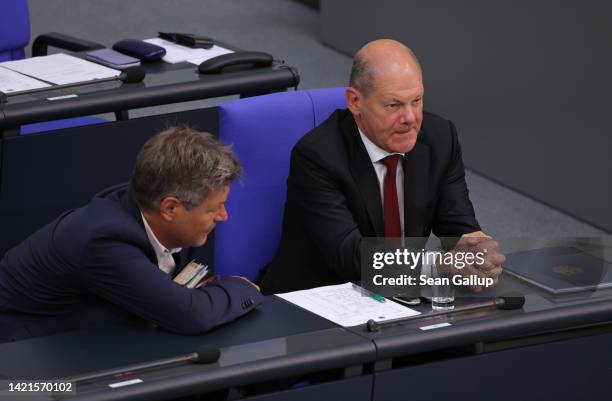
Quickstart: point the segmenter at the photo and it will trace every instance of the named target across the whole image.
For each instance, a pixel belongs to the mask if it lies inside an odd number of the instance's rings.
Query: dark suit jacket
[[[177,333],[190,334],[200,333],[244,314],[260,303],[262,296],[252,285],[239,278],[222,278],[200,289],[188,289],[174,283],[170,277],[158,268],[156,254],[147,237],[140,213],[128,189],[124,187],[94,197],[87,206],[67,212],[26,239],[23,243],[8,251],[0,263],[0,312],[0,325],[4,324],[5,330],[0,336],[7,340],[47,334],[104,322],[140,318]],[[194,249],[184,249],[177,259],[177,271],[190,261]]]
[[[384,220],[379,185],[374,168],[359,134],[354,118],[348,110],[337,110],[323,123],[308,133],[297,143],[292,152],[282,236],[278,252],[268,267],[262,281],[263,294],[289,291],[356,280],[360,279],[359,245],[362,237],[384,237]],[[455,127],[450,121],[429,113],[424,113],[423,123],[416,145],[403,159],[404,181],[404,229],[406,237],[428,237],[432,230],[438,237],[452,237],[480,230],[468,194],[460,148]]]

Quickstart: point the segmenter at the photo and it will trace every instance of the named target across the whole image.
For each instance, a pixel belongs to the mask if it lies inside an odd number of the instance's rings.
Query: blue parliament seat
[[[24,49],[27,45],[30,38],[30,28],[28,7],[26,1],[16,0],[5,0],[2,5],[2,9],[0,13],[0,62],[21,59],[25,57]]]
[[[242,182],[233,184],[226,207],[231,218],[217,227],[215,234],[215,272],[225,275],[242,275],[255,279],[260,269],[274,257],[280,238],[291,150],[297,141],[307,132],[321,123],[336,109],[345,107],[344,94],[345,88],[324,88],[317,89],[277,93],[232,101],[219,106],[219,136],[222,142],[231,146],[243,165],[244,175]]]
[[[30,38],[30,29],[29,12],[27,0],[3,0],[0,6],[0,62],[23,59],[25,55],[24,48],[28,45]],[[33,45],[33,56],[45,55],[49,45],[66,49],[72,51],[79,51],[103,47],[102,45],[56,33],[38,36]],[[47,131],[71,127],[101,123],[107,121],[101,118],[88,116],[56,120],[23,125],[20,132],[22,135]]]

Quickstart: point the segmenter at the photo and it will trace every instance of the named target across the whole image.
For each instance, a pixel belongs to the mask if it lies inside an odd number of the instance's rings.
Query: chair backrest
[[[24,58],[24,49],[30,41],[30,29],[29,14],[27,0],[2,0],[0,3],[0,62],[20,59]]]
[[[243,181],[233,185],[226,205],[230,219],[218,225],[215,235],[215,270],[220,275],[244,275],[252,279],[256,277],[259,270],[270,262],[278,247],[281,231],[291,150],[302,136],[325,120],[336,109],[345,108],[344,93],[346,88],[328,88],[299,91],[285,92],[231,101],[220,106],[220,140],[226,144],[231,145],[238,156],[244,169]]]

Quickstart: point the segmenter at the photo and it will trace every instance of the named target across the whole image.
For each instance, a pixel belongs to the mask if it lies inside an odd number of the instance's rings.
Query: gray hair
[[[374,87],[376,75],[376,69],[373,62],[366,57],[361,50],[354,55],[349,80],[349,86],[355,88],[364,93],[364,95],[368,95]],[[422,73],[420,62],[414,53],[410,48],[405,47],[405,49],[413,59],[418,69]]]
[[[189,208],[198,206],[214,191],[224,186],[228,185],[241,176],[242,170],[237,158],[230,149],[222,144],[209,133],[199,132],[187,127],[172,127],[150,138],[137,155],[136,162],[131,181],[131,188],[135,201],[142,210],[151,211],[165,196],[176,196]]]
[[[366,94],[373,88],[375,71],[370,61],[359,52],[357,52],[354,57],[350,74],[349,86],[358,89]]]

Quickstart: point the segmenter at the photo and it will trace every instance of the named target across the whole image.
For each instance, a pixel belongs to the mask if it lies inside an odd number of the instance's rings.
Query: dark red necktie
[[[387,167],[383,185],[384,191],[384,233],[385,237],[401,237],[401,227],[398,203],[396,180],[397,165],[401,156],[397,154],[390,155],[381,160]]]

